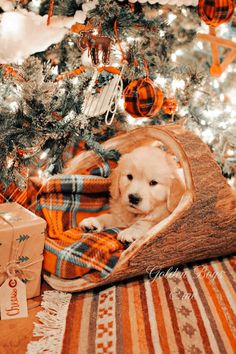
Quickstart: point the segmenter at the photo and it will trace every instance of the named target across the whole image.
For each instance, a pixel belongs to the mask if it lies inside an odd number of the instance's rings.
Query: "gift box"
[[[31,298],[40,295],[41,274],[43,257],[43,253],[45,237],[46,224],[45,220],[37,216],[17,203],[6,203],[4,204],[0,204],[0,286],[8,277],[17,276],[22,282],[26,284],[26,290],[27,298]]]

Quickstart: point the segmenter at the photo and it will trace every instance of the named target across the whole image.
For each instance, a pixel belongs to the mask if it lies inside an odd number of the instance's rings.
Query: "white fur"
[[[142,237],[150,228],[168,216],[175,208],[178,204],[184,191],[184,187],[177,173],[177,165],[172,156],[156,147],[150,146],[144,146],[135,149],[131,152],[122,156],[117,167],[113,172],[111,176],[112,181],[110,191],[111,195],[110,206],[111,213],[95,217],[85,219],[80,223],[80,227],[84,230],[89,229],[99,231],[106,228],[114,227],[125,228],[118,235],[118,240],[131,242],[138,238]],[[136,205],[132,204],[129,199],[130,194],[140,197],[140,202]],[[156,185],[150,185],[151,180],[158,182]]]

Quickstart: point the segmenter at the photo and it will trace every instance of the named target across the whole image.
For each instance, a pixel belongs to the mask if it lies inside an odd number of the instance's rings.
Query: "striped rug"
[[[101,289],[79,294],[73,294],[69,301],[64,319],[64,335],[57,339],[60,343],[60,352],[64,354],[102,354],[106,353],[115,354],[166,354],[170,353],[211,354],[224,354],[236,353],[236,280],[235,276],[236,258],[232,256],[227,258],[217,259],[208,263],[197,263],[181,269],[176,268],[168,270],[163,274],[149,270],[149,275],[135,280]]]

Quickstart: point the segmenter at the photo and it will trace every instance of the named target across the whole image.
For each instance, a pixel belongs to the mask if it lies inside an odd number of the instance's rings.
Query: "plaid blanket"
[[[91,233],[83,233],[78,226],[79,222],[86,217],[98,215],[102,213],[107,213],[109,208],[108,201],[109,194],[108,190],[110,183],[109,175],[111,167],[107,162],[102,165],[96,166],[90,171],[85,171],[80,175],[61,175],[52,177],[41,191],[37,207],[37,212],[40,216],[44,217],[48,225],[48,237],[46,238],[44,260],[44,270],[63,278],[74,278],[84,276],[87,280],[95,282],[100,280],[110,274],[117,262],[124,247],[116,238],[119,231],[118,229],[104,230],[103,232]]]

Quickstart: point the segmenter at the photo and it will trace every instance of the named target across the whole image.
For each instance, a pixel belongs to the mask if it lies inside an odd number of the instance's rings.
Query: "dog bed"
[[[235,195],[223,176],[208,147],[194,134],[184,129],[181,125],[175,124],[161,127],[153,126],[138,128],[127,133],[111,139],[102,145],[107,149],[117,149],[123,154],[132,150],[138,146],[152,144],[157,141],[166,145],[178,159],[183,169],[186,190],[177,208],[165,219],[149,230],[144,237],[135,241],[120,254],[112,272],[103,279],[94,281],[85,277],[73,279],[63,279],[53,274],[44,273],[44,278],[54,289],[73,292],[85,290],[144,274],[150,271],[198,260],[230,254],[236,251],[236,200]],[[71,175],[81,174],[82,171],[89,171],[92,166],[99,165],[99,157],[94,153],[90,151],[81,154],[73,159],[64,173]]]

